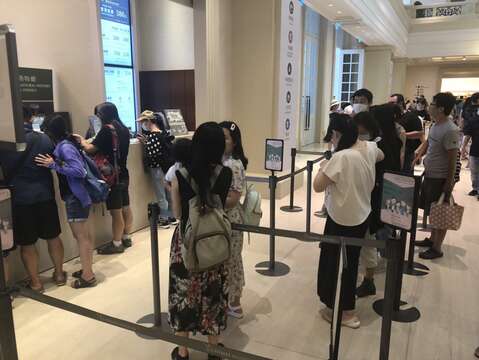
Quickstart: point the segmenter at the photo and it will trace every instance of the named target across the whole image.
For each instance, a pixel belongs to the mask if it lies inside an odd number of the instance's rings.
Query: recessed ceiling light
[[[338,9],[337,14],[342,14],[342,11],[339,11]]]
[[[464,61],[468,60],[467,59],[465,56],[461,59]]]
[[[327,5],[330,7],[332,7],[335,6],[331,3]]]

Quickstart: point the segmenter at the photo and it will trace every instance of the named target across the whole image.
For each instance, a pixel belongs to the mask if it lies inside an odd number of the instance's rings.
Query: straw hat
[[[146,110],[142,112],[136,121],[139,122],[148,121],[146,120],[151,120],[155,119],[155,115],[153,111],[147,110]]]

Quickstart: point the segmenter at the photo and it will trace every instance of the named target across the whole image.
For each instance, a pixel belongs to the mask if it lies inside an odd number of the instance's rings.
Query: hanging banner
[[[299,100],[301,96],[300,90],[301,78],[302,29],[302,5],[301,1],[295,0],[282,0],[281,17],[281,28],[279,53],[279,59],[278,114],[277,126],[278,132],[278,138],[283,139],[285,147],[285,154],[290,154],[291,147],[297,147],[297,131],[299,122],[300,114]],[[285,168],[290,168],[290,156],[286,156],[284,163]]]

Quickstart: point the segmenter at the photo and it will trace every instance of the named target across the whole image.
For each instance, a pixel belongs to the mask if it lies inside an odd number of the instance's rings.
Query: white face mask
[[[353,104],[353,109],[355,114],[368,111],[368,105],[364,104]]]
[[[146,123],[142,123],[142,124],[141,126],[143,131],[148,132],[151,130],[147,127]]]

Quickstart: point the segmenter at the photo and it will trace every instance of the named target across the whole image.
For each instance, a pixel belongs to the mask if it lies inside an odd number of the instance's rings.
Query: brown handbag
[[[432,204],[431,208],[430,217],[430,223],[432,227],[436,229],[447,230],[458,230],[460,229],[464,212],[464,207],[459,205],[454,202],[452,195],[450,197],[449,203],[445,203],[445,194],[442,194],[438,202]]]

